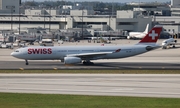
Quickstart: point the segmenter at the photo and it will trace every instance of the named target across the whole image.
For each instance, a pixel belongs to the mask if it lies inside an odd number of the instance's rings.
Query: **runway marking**
[[[75,66],[72,64],[65,64],[65,66]]]
[[[53,60],[53,62],[59,62],[59,60]]]
[[[33,92],[31,91],[38,91],[36,92],[41,91],[57,91],[61,92],[59,91],[64,92],[96,92],[107,93],[111,93],[122,92],[123,91],[124,92],[131,91],[131,89],[127,89],[129,88],[123,90],[122,88],[122,90],[118,89],[117,92],[114,88],[114,90],[108,89],[110,90],[106,89],[108,90],[100,90],[88,89],[86,90],[82,89],[84,90],[80,89],[49,89],[35,88],[8,88],[9,91],[14,90],[25,90]],[[4,90],[2,89],[7,90],[7,87],[1,87],[0,90]]]
[[[81,92],[79,93],[85,92],[98,93],[98,92],[101,93],[125,93],[134,94],[135,92],[135,96],[137,94],[147,94],[148,97],[149,94],[153,95],[153,97],[158,94],[158,96],[161,95],[177,95],[177,97],[179,97],[178,95],[180,95],[180,93],[174,92],[175,93],[165,92],[151,92],[143,91],[145,92],[133,91],[135,90],[130,88],[128,89],[129,88],[121,89],[117,89],[98,90],[91,89],[87,90],[78,89],[74,90],[76,89],[50,89],[34,88],[15,88],[1,87],[0,90],[2,92],[13,92],[15,90],[26,90],[24,91],[15,91],[18,92],[24,93],[27,92],[33,93],[31,92],[42,93],[49,94],[49,91],[53,92],[53,91],[57,94],[62,94],[64,93],[69,94],[66,92],[72,92],[70,93],[75,94],[77,93],[71,93],[73,92]],[[121,94],[116,94],[119,95],[123,95]],[[167,96],[162,96],[165,97],[169,97]],[[86,93],[88,94],[90,93]]]
[[[128,90],[128,91],[135,90],[131,88],[122,88],[120,89],[111,89],[117,91]]]
[[[24,70],[24,68],[19,68],[20,70]]]
[[[57,70],[57,68],[52,68],[55,70]]]

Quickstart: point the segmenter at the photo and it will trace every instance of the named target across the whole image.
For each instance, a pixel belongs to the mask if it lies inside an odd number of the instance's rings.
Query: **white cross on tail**
[[[152,33],[148,35],[153,38],[151,39],[154,40],[155,40],[155,37],[159,35],[156,33],[155,34],[155,30],[152,30]]]

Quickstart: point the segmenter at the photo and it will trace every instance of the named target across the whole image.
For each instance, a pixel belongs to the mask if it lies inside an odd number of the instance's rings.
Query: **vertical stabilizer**
[[[161,25],[157,25],[153,27],[151,31],[150,29],[150,31],[139,43],[143,44],[152,43],[156,43],[159,37],[162,30],[162,26]]]
[[[143,33],[147,34],[148,33],[149,25],[148,23],[145,30]]]

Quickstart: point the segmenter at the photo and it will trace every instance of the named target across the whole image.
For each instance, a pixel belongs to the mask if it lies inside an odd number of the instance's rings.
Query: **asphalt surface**
[[[180,98],[180,75],[177,74],[175,75],[170,74],[166,75],[159,75],[157,74],[153,75],[149,74],[145,75],[141,74],[136,75],[130,74],[126,75],[122,74],[0,74],[0,92],[24,93],[59,94],[70,94],[93,95],[121,96],[129,96],[152,97],[165,97]],[[61,69],[180,69],[180,47],[172,49],[167,49],[165,50],[159,49],[143,54],[127,58],[121,59],[100,60],[94,61],[95,65],[89,66],[81,64],[71,65],[65,65],[57,60],[35,61],[29,61],[29,65],[25,65],[25,61],[10,56],[10,53],[14,50],[6,49],[0,49],[0,69]],[[137,41],[121,40],[117,43],[129,44],[129,43],[133,44]],[[74,42],[70,44],[75,44]]]
[[[29,65],[25,65],[25,61],[0,61],[0,69],[175,69],[180,69],[180,64],[170,63],[157,63],[135,62],[131,63],[127,62],[121,63],[123,62],[108,62],[106,63],[102,62],[98,62],[93,65],[85,65],[81,64],[71,65],[64,65],[64,64],[60,62],[44,61],[32,61],[28,62],[30,63]]]
[[[175,74],[177,75],[169,74],[168,75],[162,74],[109,74],[0,74],[0,92],[19,93],[29,93],[52,94],[67,94],[90,95],[94,95],[117,96],[128,96],[149,97],[159,97],[176,98],[180,98],[180,75]]]

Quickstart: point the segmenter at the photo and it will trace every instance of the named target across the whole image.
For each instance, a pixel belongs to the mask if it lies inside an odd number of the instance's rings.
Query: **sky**
[[[125,3],[134,1],[135,2],[140,2],[138,1],[143,2],[156,2],[154,1],[161,2],[168,2],[171,0],[68,0],[67,1],[82,1],[80,2],[84,1],[95,1],[108,2],[118,2]],[[34,0],[35,1],[61,1],[63,0]],[[34,1],[32,0],[21,0],[24,1]],[[66,0],[64,0],[62,1],[66,1]]]

